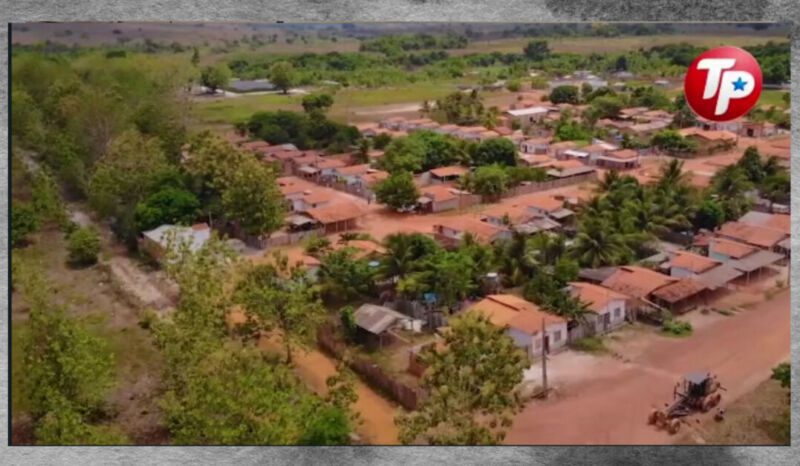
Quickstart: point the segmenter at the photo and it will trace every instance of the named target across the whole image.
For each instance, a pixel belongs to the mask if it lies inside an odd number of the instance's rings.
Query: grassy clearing
[[[368,89],[343,89],[334,95],[334,104],[329,113],[331,118],[341,121],[350,121],[357,118],[354,112],[357,108],[399,104],[416,104],[426,100],[437,99],[457,89],[453,82],[422,82],[403,86]],[[200,124],[209,124],[232,123],[245,120],[255,112],[281,110],[302,111],[302,96],[275,94],[262,94],[260,95],[245,95],[240,97],[210,100],[195,103],[194,115]]]
[[[12,412],[15,417],[28,411],[29,407],[28,402],[23,389],[23,383],[25,372],[24,368],[23,347],[23,343],[28,331],[27,323],[19,321],[12,321],[11,330],[11,392]]]
[[[747,46],[765,43],[770,40],[777,41],[786,41],[786,37],[779,35],[772,36],[758,35],[728,35],[676,34],[674,35],[650,35],[606,38],[588,37],[572,37],[540,38],[548,41],[550,49],[554,52],[564,52],[584,54],[595,53],[615,53],[653,47],[666,44],[685,42],[709,48],[723,45],[742,46]],[[532,38],[516,38],[473,42],[464,49],[452,50],[448,52],[454,55],[462,55],[474,53],[487,53],[496,51],[505,53],[514,52],[521,52],[524,47]]]

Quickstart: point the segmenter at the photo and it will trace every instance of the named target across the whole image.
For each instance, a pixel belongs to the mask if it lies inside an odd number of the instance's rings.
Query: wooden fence
[[[562,187],[597,180],[597,172],[591,172],[585,174],[572,177],[539,182],[533,182],[529,184],[517,186],[506,193],[502,196],[505,198],[534,193]]]
[[[412,388],[394,379],[388,375],[378,366],[370,360],[354,356],[348,363],[351,369],[357,373],[366,383],[376,390],[385,394],[408,410],[415,410],[421,398],[421,393],[418,389]],[[346,344],[336,339],[332,326],[324,326],[318,331],[317,340],[320,349],[339,360],[346,349]]]
[[[317,229],[292,233],[282,232],[277,232],[268,237],[245,236],[243,240],[250,247],[261,249],[267,249],[272,247],[276,247],[296,244],[312,236],[325,236],[325,230],[321,228]]]

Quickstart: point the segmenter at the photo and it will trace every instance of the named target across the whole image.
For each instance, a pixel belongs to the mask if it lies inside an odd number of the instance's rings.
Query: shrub
[[[32,206],[28,203],[13,201],[11,211],[11,241],[12,247],[17,247],[25,244],[28,235],[36,231],[39,227],[39,222],[38,217]]]
[[[576,350],[591,353],[603,353],[609,350],[606,347],[602,338],[596,337],[587,337],[574,341],[571,345],[571,347]]]
[[[681,337],[688,336],[692,334],[692,325],[688,322],[671,319],[664,322],[662,328],[663,333],[672,336]]]
[[[68,244],[69,262],[76,266],[88,266],[96,263],[100,249],[100,240],[96,231],[89,227],[81,227],[74,230],[68,237]]]

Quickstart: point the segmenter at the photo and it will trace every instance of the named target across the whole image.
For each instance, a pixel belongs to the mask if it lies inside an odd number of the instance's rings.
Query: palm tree
[[[617,264],[624,258],[629,256],[631,252],[626,243],[624,236],[613,228],[608,221],[603,219],[592,218],[583,222],[579,230],[572,248],[572,253],[575,258],[582,266],[593,267],[598,267]]]
[[[422,266],[422,259],[440,250],[440,246],[432,239],[426,236],[418,234],[408,234],[396,233],[388,236],[384,241],[384,245],[387,251],[378,271],[379,276],[383,279],[393,279],[400,280],[409,274],[420,270]]]
[[[681,186],[685,186],[688,179],[688,174],[683,171],[684,162],[677,159],[671,159],[669,162],[662,165],[660,171],[660,176],[658,184],[658,188],[665,191],[672,191]]]

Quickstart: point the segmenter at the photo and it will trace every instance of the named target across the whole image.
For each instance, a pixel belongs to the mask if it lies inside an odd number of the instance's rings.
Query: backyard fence
[[[581,175],[571,177],[540,182],[532,182],[528,184],[518,186],[508,191],[508,192],[502,196],[506,198],[539,192],[562,187],[597,180],[597,175],[595,171]]]
[[[388,375],[376,364],[364,358],[354,357],[348,363],[351,369],[355,372],[371,387],[385,394],[408,410],[416,410],[421,397],[421,392],[397,381]],[[324,326],[319,331],[317,337],[318,344],[323,351],[340,360],[346,349],[346,345],[337,339],[331,326]]]
[[[320,228],[318,229],[290,233],[286,232],[277,232],[268,237],[245,236],[244,241],[248,246],[259,249],[266,249],[274,247],[284,246],[296,244],[307,238],[314,236],[324,236],[325,230]]]

